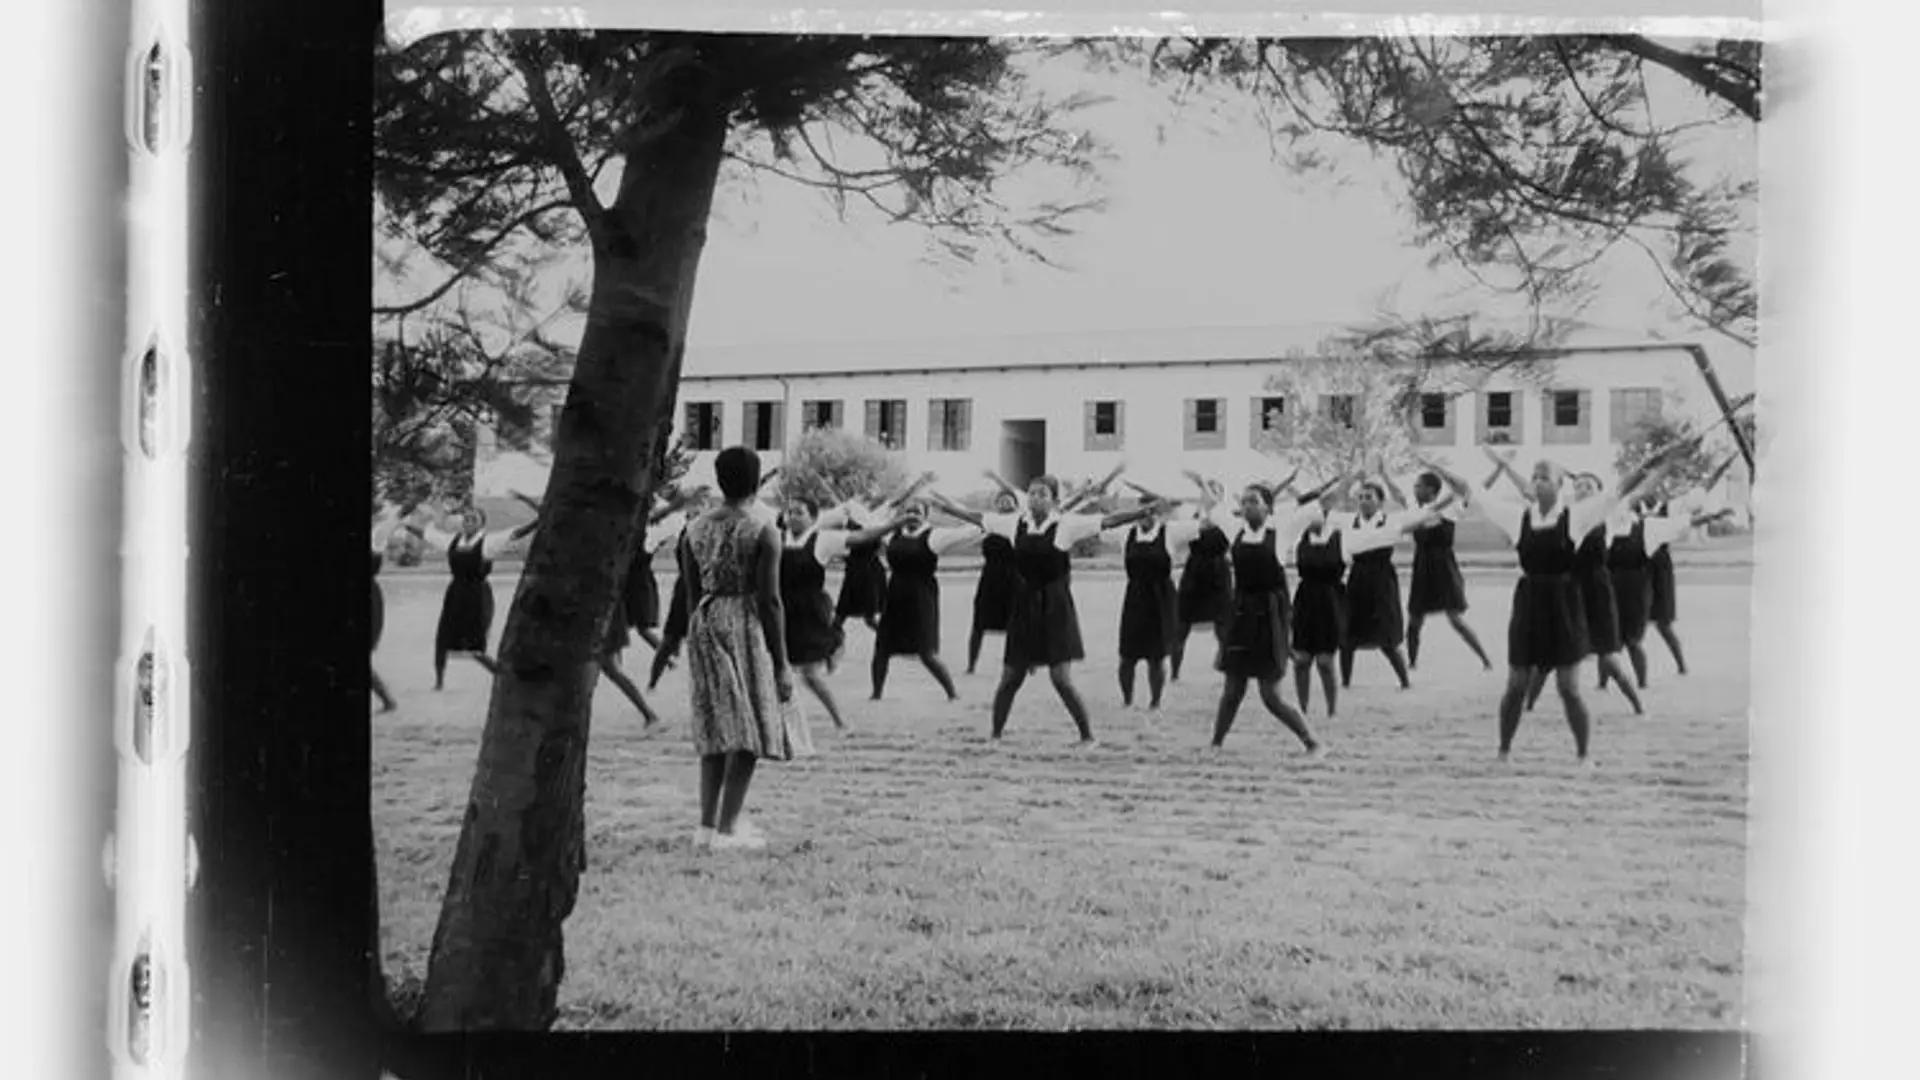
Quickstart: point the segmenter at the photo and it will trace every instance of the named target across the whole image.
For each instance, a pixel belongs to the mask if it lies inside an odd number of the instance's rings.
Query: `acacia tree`
[[[1055,47],[986,40],[554,31],[450,33],[380,50],[376,63],[375,170],[382,231],[418,246],[446,271],[447,281],[375,310],[386,317],[426,309],[517,243],[577,247],[591,254],[585,325],[559,424],[544,513],[506,620],[480,753],[429,963],[421,1026],[429,1030],[549,1027],[565,965],[561,927],[573,908],[585,859],[582,795],[595,651],[659,470],[663,428],[676,395],[696,277],[717,184],[726,164],[778,174],[894,220],[926,226],[949,257],[1013,251],[1038,256],[1094,199],[1013,204],[999,194],[1002,178],[1027,170],[1055,173],[1077,187],[1091,179],[1098,147],[1064,122],[1085,99],[1049,100],[1031,86],[1019,58]]]

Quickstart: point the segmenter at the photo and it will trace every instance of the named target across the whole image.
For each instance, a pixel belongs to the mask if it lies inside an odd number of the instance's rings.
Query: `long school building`
[[[1156,490],[1184,491],[1183,468],[1235,483],[1280,474],[1289,445],[1308,427],[1299,419],[1313,412],[1318,435],[1367,412],[1380,389],[1345,377],[1353,366],[1287,358],[1272,337],[1240,332],[1240,341],[1160,344],[1147,335],[1039,339],[1048,349],[997,342],[944,342],[934,346],[848,346],[690,352],[676,407],[677,432],[697,456],[691,480],[710,483],[713,456],[723,447],[745,443],[777,465],[806,429],[831,426],[863,432],[900,452],[911,471],[931,471],[955,494],[985,487],[982,472],[991,468],[1017,485],[1046,472],[1073,479],[1098,476],[1124,461],[1129,477]],[[1618,446],[1642,420],[1658,415],[1706,426],[1721,417],[1725,393],[1689,346],[1657,343],[1598,345],[1568,351],[1502,372],[1431,370],[1411,428],[1420,450],[1476,478],[1485,474],[1484,445],[1517,451],[1520,468],[1547,456],[1570,468],[1611,475]],[[543,453],[496,453],[483,435],[475,489],[482,494],[542,490],[550,462]],[[1728,474],[1742,484],[1745,469]]]

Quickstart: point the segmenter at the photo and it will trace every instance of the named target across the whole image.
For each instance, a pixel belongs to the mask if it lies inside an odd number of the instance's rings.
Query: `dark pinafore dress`
[[[1607,567],[1611,578],[1618,623],[1619,637],[1623,644],[1639,645],[1649,625],[1652,596],[1650,559],[1646,550],[1644,521],[1636,519],[1627,534],[1611,538],[1607,553]]]
[[[940,597],[937,576],[938,556],[931,547],[931,529],[918,535],[895,533],[886,544],[886,559],[890,571],[876,638],[876,653],[887,656],[938,653],[940,637]]]
[[[1347,644],[1350,648],[1393,648],[1404,640],[1405,622],[1396,568],[1393,563],[1394,549],[1389,547],[1350,555],[1346,589],[1348,609]],[[1352,521],[1355,529],[1365,524],[1357,514]]]
[[[1293,653],[1305,656],[1328,655],[1338,652],[1347,638],[1348,614],[1346,588],[1343,581],[1346,565],[1339,531],[1328,527],[1321,541],[1314,540],[1316,530],[1309,529],[1296,545],[1296,568],[1301,579],[1295,591],[1291,617],[1291,643]]]
[[[989,534],[981,542],[983,564],[973,600],[973,629],[982,631],[1005,632],[1010,616],[1012,598],[1018,575],[1014,566],[1012,542],[996,534]]]
[[[492,562],[484,554],[484,534],[464,546],[458,537],[449,544],[448,563],[452,578],[445,591],[435,639],[436,650],[446,652],[485,652],[496,602],[488,578]]]
[[[1588,648],[1591,653],[1603,656],[1618,652],[1623,647],[1616,603],[1616,596],[1608,566],[1608,546],[1606,530],[1603,524],[1595,528],[1584,537],[1576,552],[1575,561],[1575,577],[1579,581],[1588,630]]]
[[[383,632],[384,624],[384,596],[378,580],[378,576],[383,566],[384,558],[380,551],[370,551],[371,559],[371,605],[370,612],[371,634],[370,652],[377,651]]]
[[[826,590],[826,570],[815,554],[818,536],[815,531],[802,542],[785,546],[782,551],[780,589],[785,615],[785,643],[789,663],[796,667],[824,662],[839,649],[843,635],[833,624],[833,603]]]
[[[1413,534],[1414,550],[1407,603],[1408,614],[1416,616],[1464,612],[1469,608],[1455,551],[1455,521],[1444,519],[1436,524],[1416,529]]]
[[[1288,662],[1291,615],[1286,576],[1277,546],[1278,535],[1270,525],[1259,540],[1248,542],[1244,533],[1235,539],[1230,550],[1235,586],[1232,596],[1232,606],[1216,667],[1226,675],[1266,682],[1281,678]]]
[[[1508,632],[1508,665],[1519,668],[1559,668],[1580,663],[1590,652],[1582,591],[1575,575],[1577,547],[1571,535],[1568,508],[1563,504],[1551,523],[1536,528],[1531,511],[1523,512],[1519,539],[1516,544],[1522,574],[1515,586]]]
[[[1176,644],[1178,637],[1177,595],[1172,576],[1172,560],[1164,525],[1151,540],[1140,539],[1138,528],[1129,531],[1125,545],[1124,562],[1127,580],[1120,617],[1119,636],[1119,657],[1122,662],[1142,660],[1154,661],[1164,659]]]
[[[644,534],[638,540],[623,584],[621,613],[627,626],[637,630],[657,626],[660,622],[659,588],[653,565],[656,553],[648,549]]]
[[[1650,603],[1649,618],[1652,623],[1663,626],[1670,625],[1676,621],[1677,612],[1675,571],[1669,545],[1662,545],[1649,557]]]
[[[1005,645],[1004,660],[1007,666],[1030,670],[1084,659],[1085,653],[1076,609],[1069,585],[1071,555],[1055,546],[1058,518],[1035,530],[1024,514],[1017,522],[1013,548],[1017,579]]]
[[[883,614],[888,594],[888,576],[881,559],[881,542],[850,546],[845,555],[845,566],[835,611],[836,617],[843,619],[862,619]]]
[[[1177,617],[1182,624],[1189,626],[1225,622],[1233,600],[1233,581],[1229,555],[1230,541],[1225,532],[1212,522],[1206,522],[1189,546],[1189,552],[1179,580]]]
[[[684,532],[676,546],[676,582],[662,629],[663,637],[684,641],[689,630],[689,608],[688,583],[683,570],[688,546]]]

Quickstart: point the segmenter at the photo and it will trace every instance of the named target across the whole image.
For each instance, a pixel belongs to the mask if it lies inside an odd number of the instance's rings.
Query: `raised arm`
[[[1162,501],[1144,504],[1129,510],[1117,512],[1103,516],[1093,515],[1084,515],[1098,525],[1092,532],[1103,532],[1110,529],[1133,524],[1169,507],[1172,504]],[[1063,515],[1063,530],[1067,528],[1066,522],[1081,515]],[[1086,526],[1075,525],[1076,531]]]
[[[1395,505],[1404,508],[1410,508],[1414,505],[1407,497],[1405,493],[1398,485],[1382,463],[1379,474],[1382,485]]]
[[[1115,465],[1105,477],[1082,490],[1061,506],[1062,512],[1070,512],[1092,499],[1104,494],[1114,481],[1120,477],[1125,467],[1125,462]]]
[[[1490,447],[1482,448],[1489,459],[1496,467],[1496,473],[1487,480],[1484,486],[1490,492],[1501,477],[1505,477],[1517,491],[1522,501],[1530,503],[1532,500],[1526,484],[1513,467],[1510,460],[1499,455]]]
[[[986,520],[989,515],[984,515],[961,506],[940,492],[930,490],[926,492],[927,501],[954,518],[968,523],[977,529],[989,530]]]
[[[1476,500],[1488,520],[1510,542],[1516,542],[1520,534],[1520,528],[1530,502],[1515,499],[1503,492],[1487,491],[1478,495]]]
[[[1434,460],[1426,458],[1418,458],[1419,462],[1424,468],[1438,476],[1455,495],[1459,505],[1468,505],[1472,499],[1472,486],[1465,479]]]

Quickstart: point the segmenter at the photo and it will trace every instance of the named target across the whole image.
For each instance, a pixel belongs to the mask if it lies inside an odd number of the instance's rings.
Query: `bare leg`
[[[1296,695],[1300,711],[1304,714],[1308,709],[1310,700],[1313,668],[1312,657],[1299,657],[1293,666]]]
[[[721,793],[725,776],[728,754],[704,755],[701,759],[700,790],[700,804],[701,824],[703,828],[715,828],[718,818]]]
[[[447,650],[436,647],[434,657],[435,691],[441,691],[444,686],[444,678],[448,657]]]
[[[1259,694],[1265,707],[1288,728],[1309,751],[1318,751],[1319,745],[1312,733],[1303,714],[1288,706],[1282,699],[1279,688],[1279,679],[1263,680],[1258,683]]]
[[[1187,644],[1192,627],[1182,622],[1178,627],[1169,653],[1170,671],[1170,676],[1173,681],[1179,681]]]
[[[1410,683],[1408,663],[1402,655],[1399,645],[1385,647],[1382,651],[1394,672],[1402,690],[1410,689]]]
[[[678,639],[666,638],[655,653],[650,669],[648,689],[653,691],[665,673],[672,665],[680,644]]]
[[[1136,670],[1139,662],[1134,659],[1123,659],[1120,663],[1118,670],[1118,679],[1124,705],[1130,708],[1133,704]]]
[[[1508,680],[1499,705],[1499,758],[1505,761],[1510,753],[1512,743],[1520,723],[1526,698],[1534,676],[1534,669],[1522,667],[1510,667]]]
[[[396,708],[395,701],[378,673],[369,668],[370,687],[382,703],[381,713],[393,712]]]
[[[985,635],[985,630],[977,625],[972,628],[969,639],[967,674],[972,675],[976,673],[979,658]]]
[[[1148,661],[1148,680],[1150,692],[1150,710],[1159,710],[1166,682],[1166,673],[1165,660],[1157,658]]]
[[[1000,739],[1008,721],[1011,706],[1027,677],[1027,668],[1010,664],[1005,666],[993,700],[991,736],[994,740]]]
[[[660,718],[651,708],[635,685],[623,672],[612,655],[602,655],[598,662],[601,671],[640,712],[644,720],[644,727],[650,728],[659,722]]]
[[[957,690],[948,669],[936,654],[929,651],[919,653],[920,662],[934,677],[945,692],[950,702],[958,700]]]
[[[1417,663],[1421,641],[1421,635],[1425,619],[1424,613],[1414,613],[1409,615],[1406,636],[1406,644],[1409,669],[1417,669]]]
[[[1626,649],[1636,680],[1636,685],[1641,689],[1647,689],[1648,660],[1643,645],[1637,641],[1626,645]]]
[[[660,634],[655,629],[649,627],[636,629],[636,633],[653,651],[658,652],[662,646],[662,640]]]
[[[1221,747],[1236,717],[1245,695],[1248,681],[1245,677],[1228,674],[1225,678],[1217,710],[1212,746],[1217,749]]]
[[[716,828],[720,834],[732,835],[742,810],[755,769],[756,757],[750,752],[741,751],[727,755],[725,759],[725,771]]]
[[[1644,715],[1644,709],[1641,700],[1622,665],[1618,654],[1608,654],[1597,657],[1597,665],[1601,672],[1603,680],[1609,677],[1618,685],[1621,692],[1626,698],[1636,715]]]
[[[1079,733],[1082,744],[1095,742],[1086,708],[1071,679],[1071,663],[1063,662],[1050,666],[1051,681],[1058,695],[1068,711]]]
[[[1456,632],[1469,646],[1482,663],[1485,670],[1491,671],[1493,666],[1489,657],[1474,631],[1467,623],[1460,612],[1450,612],[1447,617],[1450,624]]]
[[[1526,696],[1525,707],[1528,712],[1534,709],[1546,685],[1549,675],[1549,669],[1543,668],[1532,669]]]
[[[888,674],[890,663],[890,657],[877,641],[870,667],[872,693],[870,700],[881,701]]]
[[[1678,670],[1681,675],[1686,675],[1688,670],[1680,641],[1677,636],[1672,623],[1663,622],[1656,624],[1656,629],[1666,644],[1677,665]]]
[[[1578,757],[1583,763],[1588,759],[1590,734],[1590,722],[1587,708],[1581,696],[1578,681],[1578,665],[1570,665],[1557,669],[1555,673],[1558,691],[1566,711],[1568,723],[1574,737]]]
[[[1335,674],[1335,655],[1331,653],[1314,656],[1314,665],[1320,674],[1329,718],[1333,718],[1337,712],[1338,689]]]
[[[847,730],[847,726],[838,708],[837,703],[823,677],[820,664],[808,664],[800,668],[802,680],[828,713],[836,729],[843,731]]]
[[[1356,651],[1353,646],[1343,646],[1339,652],[1339,666],[1340,680],[1342,688],[1350,688]]]
[[[497,676],[501,672],[497,661],[483,652],[468,653],[469,657],[491,674]]]

